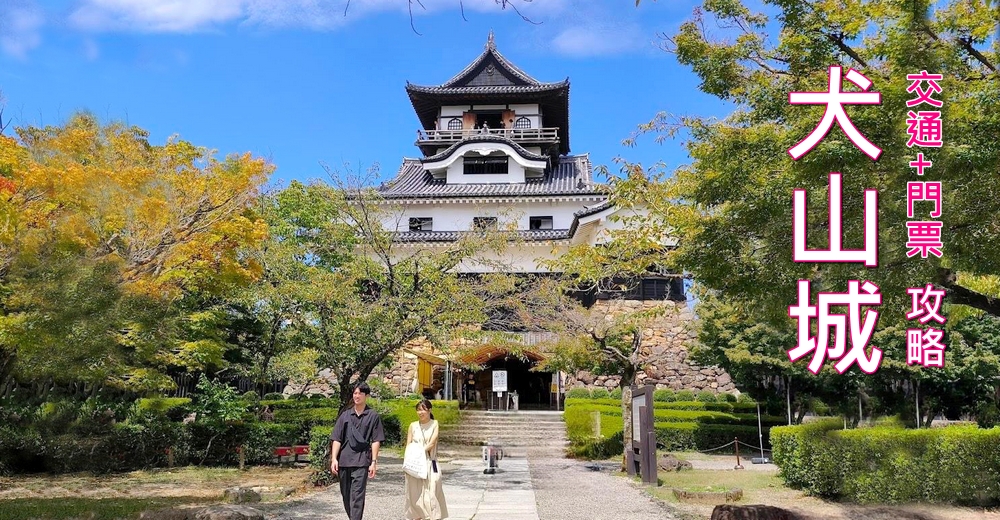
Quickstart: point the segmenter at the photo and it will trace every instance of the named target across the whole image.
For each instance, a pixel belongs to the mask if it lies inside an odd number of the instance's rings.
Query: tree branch
[[[947,296],[950,302],[957,304],[969,306],[983,311],[994,316],[1000,316],[1000,299],[994,298],[972,290],[958,284],[957,281],[957,275],[949,269],[945,268],[939,268],[936,283],[948,291]]]
[[[834,34],[828,33],[822,33],[842,51],[847,54],[853,59],[867,69],[869,66],[866,61],[861,58],[854,50],[843,41],[844,35],[841,33]]]
[[[966,50],[969,54],[975,58],[982,64],[994,73],[998,72],[998,68],[990,62],[986,56],[985,56],[974,47],[971,42],[971,38],[967,37],[959,37],[957,40],[962,48]]]

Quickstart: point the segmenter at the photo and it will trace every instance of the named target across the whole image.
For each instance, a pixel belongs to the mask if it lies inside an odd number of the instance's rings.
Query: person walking
[[[376,477],[378,456],[381,443],[385,440],[382,421],[378,413],[365,404],[371,393],[370,387],[364,382],[360,382],[355,388],[353,394],[353,406],[340,414],[331,434],[331,472],[338,475],[345,510],[350,520],[362,520],[365,504],[366,490],[368,479]]]
[[[437,520],[447,518],[448,512],[441,479],[441,475],[437,461],[437,446],[439,434],[439,427],[431,412],[432,403],[426,399],[419,402],[416,407],[419,420],[414,422],[409,425],[407,436],[407,447],[412,443],[420,444],[428,458],[428,472],[425,478],[418,478],[405,473],[405,490],[406,506],[405,517],[410,520],[421,519]]]

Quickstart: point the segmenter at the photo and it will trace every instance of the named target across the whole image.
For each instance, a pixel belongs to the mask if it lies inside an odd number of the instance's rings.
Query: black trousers
[[[340,488],[346,513],[350,520],[362,520],[365,505],[366,489],[368,478],[368,467],[346,467],[340,466],[339,473]]]

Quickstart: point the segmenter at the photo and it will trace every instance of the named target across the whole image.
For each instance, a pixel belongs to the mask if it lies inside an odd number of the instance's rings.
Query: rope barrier
[[[700,450],[697,452],[702,453],[707,453],[725,448],[732,445],[736,443],[736,441],[732,441],[724,445],[714,448],[706,450]]]
[[[766,449],[762,449],[761,447],[752,445],[744,442],[743,441],[739,441],[739,443],[747,447],[757,451],[772,452],[772,450]]]

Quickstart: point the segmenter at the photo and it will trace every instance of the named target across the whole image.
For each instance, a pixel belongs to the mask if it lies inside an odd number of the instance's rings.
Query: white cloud
[[[577,57],[586,57],[615,54],[635,50],[649,44],[648,39],[639,24],[602,24],[590,23],[582,25],[573,25],[561,31],[552,41],[553,49],[560,53]]]
[[[199,30],[243,17],[245,0],[84,0],[80,6],[70,14],[70,22],[80,29],[97,32],[110,31],[167,32],[187,32]]]
[[[83,45],[83,49],[84,55],[88,61],[93,61],[97,60],[100,56],[100,48],[94,40],[88,38],[84,40]]]
[[[21,59],[26,58],[28,52],[39,45],[41,41],[40,30],[45,21],[42,11],[32,4],[12,0],[8,2],[0,2],[0,48],[5,53]]]
[[[208,29],[221,24],[234,22],[273,28],[302,27],[314,29],[333,29],[372,14],[383,12],[408,13],[411,8],[414,17],[450,10],[464,9],[466,13],[501,13],[516,17],[515,8],[529,18],[539,18],[562,12],[570,0],[425,0],[411,3],[406,0],[332,0],[80,0],[79,6],[70,14],[70,22],[77,28],[89,31],[188,32]]]

